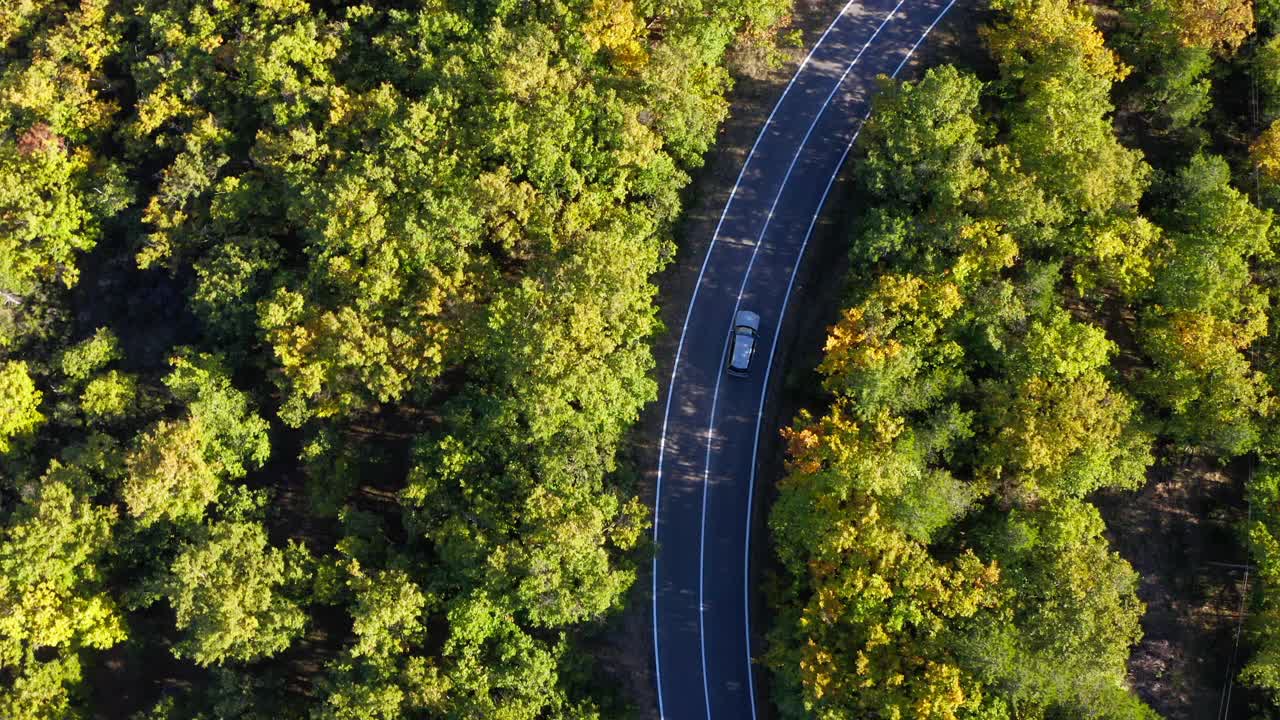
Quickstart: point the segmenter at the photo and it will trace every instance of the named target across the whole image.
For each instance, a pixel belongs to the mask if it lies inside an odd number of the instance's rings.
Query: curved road
[[[711,241],[683,326],[669,385],[658,461],[654,527],[653,610],[656,677],[660,716],[666,720],[754,720],[757,716],[754,662],[750,646],[749,607],[753,593],[748,584],[751,510],[761,416],[780,323],[785,314],[798,264],[823,204],[868,109],[867,100],[878,74],[894,75],[956,0],[850,0],[814,47],[784,91],[751,150]],[[726,342],[734,313],[741,307],[761,314],[759,349],[749,378],[727,377],[723,371]]]

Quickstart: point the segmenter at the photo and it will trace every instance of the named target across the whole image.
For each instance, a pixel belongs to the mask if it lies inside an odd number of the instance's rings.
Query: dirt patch
[[[1248,467],[1242,463],[1223,468],[1200,456],[1174,456],[1167,449],[1149,474],[1147,485],[1137,492],[1106,493],[1095,499],[1107,523],[1111,545],[1140,573],[1139,597],[1148,606],[1142,621],[1144,636],[1130,657],[1130,681],[1140,697],[1167,720],[1187,720],[1223,716],[1226,683],[1238,667],[1231,668],[1247,557],[1236,532],[1245,515],[1243,487]],[[1246,696],[1237,689],[1231,694],[1230,714],[1246,717]]]

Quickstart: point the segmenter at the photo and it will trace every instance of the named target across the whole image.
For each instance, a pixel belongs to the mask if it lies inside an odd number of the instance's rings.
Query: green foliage
[[[14,437],[33,432],[45,419],[38,410],[43,396],[30,377],[26,363],[10,361],[0,365],[0,413],[3,417],[0,421],[0,453],[7,453],[11,448],[10,442]]]
[[[1123,712],[1125,706],[1141,708],[1135,700],[1121,701],[1127,693],[1128,655],[1141,636],[1140,620],[1144,607],[1136,597],[1137,573],[1117,554],[1109,550],[1100,514],[1090,505],[1073,501],[1055,505],[1052,510],[1023,513],[1014,511],[995,521],[981,539],[982,554],[1002,570],[1004,596],[1000,611],[975,617],[960,634],[960,654],[1002,700],[1012,707],[1038,707],[1050,717],[1150,717],[1150,710]]]
[[[556,690],[556,656],[564,651],[563,646],[547,648],[520,629],[505,609],[485,595],[460,599],[447,611],[451,633],[443,646],[442,656],[451,665],[447,675],[452,697],[449,718],[491,717],[503,720],[533,720],[560,703],[562,694]]]
[[[356,568],[352,570],[355,601],[352,611],[357,642],[350,650],[352,657],[367,657],[384,662],[401,654],[420,642],[425,629],[421,620],[428,599],[404,571],[380,571],[367,579]]]
[[[787,715],[829,719],[858,716],[945,718],[981,707],[983,690],[957,666],[948,648],[955,642],[951,629],[992,601],[990,589],[1000,573],[968,554],[945,566],[931,559],[926,549],[879,522],[875,504],[859,507],[856,500],[833,525],[831,513],[807,528],[809,536],[823,541],[808,548],[799,565],[788,570],[806,574],[812,594],[796,617],[783,618],[782,628],[795,626],[798,637],[777,636],[772,662],[778,667],[783,693],[797,693],[804,699],[782,708]]]
[[[91,337],[69,348],[62,353],[59,364],[62,374],[70,381],[78,383],[88,380],[94,372],[101,369],[113,361],[122,357],[118,339],[112,331],[104,327],[99,327]]]
[[[254,413],[248,396],[234,387],[226,370],[216,356],[208,354],[178,355],[170,360],[173,371],[162,380],[176,398],[184,403],[200,427],[204,454],[217,473],[233,478],[243,477],[250,468],[261,466],[270,456],[267,422]]]
[[[1194,29],[1187,19],[1192,15],[1211,12],[1208,7],[1183,0],[1131,0],[1120,5],[1126,27],[1119,37],[1120,48],[1137,68],[1141,81],[1136,97],[1143,110],[1151,115],[1157,126],[1157,132],[1185,135],[1198,144],[1196,130],[1212,105],[1210,73],[1216,47],[1225,45],[1234,49],[1246,35],[1231,27],[1230,12],[1222,12],[1220,26],[1206,34],[1204,30],[1213,26],[1213,21],[1197,23],[1200,29]],[[1222,10],[1238,9],[1241,4],[1228,0],[1218,3]]]
[[[1260,43],[1253,58],[1252,75],[1259,87],[1260,98],[1267,122],[1273,122],[1280,114],[1280,36],[1272,35],[1269,39]]]
[[[56,137],[43,138],[48,131],[37,125],[28,131],[30,150],[25,152],[10,141],[0,142],[0,289],[21,295],[31,292],[39,281],[58,280],[69,286],[76,282],[79,274],[75,264],[76,255],[93,247],[100,233],[99,219],[123,208],[119,177],[95,177],[88,153],[67,151]],[[91,196],[92,186],[101,183],[115,196],[98,199]]]
[[[203,514],[204,509],[217,495],[220,477],[205,457],[204,446],[205,431],[199,420],[191,418],[181,421],[160,421],[139,437],[137,444],[126,459],[127,474],[121,488],[121,496],[131,514],[145,527],[159,520],[182,521],[198,520]]]
[[[871,201],[856,223],[851,304],[830,329],[820,372],[833,401],[820,419],[803,412],[788,431],[788,471],[769,519],[784,574],[768,660],[777,674],[776,698],[782,717],[1058,718],[1062,717],[1155,718],[1127,687],[1127,656],[1140,637],[1137,574],[1108,547],[1100,514],[1083,499],[1101,488],[1136,488],[1154,459],[1139,405],[1126,394],[1112,365],[1121,350],[1102,323],[1096,297],[1131,302],[1163,281],[1165,235],[1138,211],[1150,172],[1138,153],[1119,144],[1111,125],[1110,89],[1127,74],[1081,5],[1055,0],[996,2],[997,22],[986,34],[1002,80],[990,86],[951,68],[931,69],[918,83],[884,84],[862,138],[858,195]],[[980,111],[984,91],[1004,101],[994,118]]]
[[[10,687],[0,690],[0,712],[4,712],[4,717],[16,720],[44,720],[72,716],[72,703],[68,688],[81,679],[81,664],[75,656],[68,656],[43,662],[34,660],[24,668],[22,674],[15,677]]]
[[[137,394],[136,380],[132,376],[113,370],[89,381],[86,385],[79,402],[81,408],[89,417],[107,419],[125,416],[133,409]]]
[[[1162,70],[1148,81],[1148,108],[1159,115],[1172,132],[1194,127],[1212,106],[1211,83],[1205,76],[1212,67],[1212,56],[1206,48],[1178,46],[1170,51],[1168,57],[1160,60]]]
[[[1272,253],[1269,238],[1272,217],[1270,212],[1255,207],[1244,194],[1232,187],[1230,169],[1221,157],[1197,155],[1179,175],[1172,191],[1179,199],[1166,223],[1172,242],[1159,273],[1156,300],[1162,306],[1211,313],[1228,319],[1261,314],[1258,297],[1261,293],[1250,277],[1249,261],[1256,258],[1269,259]]]
[[[1250,621],[1250,632],[1255,649],[1252,656],[1240,672],[1240,679],[1243,683],[1266,693],[1273,704],[1280,704],[1280,516],[1275,511],[1280,505],[1280,474],[1273,465],[1264,466],[1254,477],[1247,488],[1249,502],[1258,512],[1245,528],[1253,560],[1257,567]]]
[[[25,0],[0,7],[0,518],[54,458],[77,474],[80,493],[126,514],[110,557],[98,558],[110,597],[133,609],[169,598],[177,626],[147,616],[123,663],[172,647],[201,667],[168,706],[139,689],[129,701],[172,717],[599,717],[605,685],[581,668],[576,638],[623,604],[647,512],[614,457],[628,428],[656,393],[650,344],[659,328],[652,277],[671,259],[682,190],[728,112],[729,63],[769,62],[789,13],[785,1],[364,3]],[[71,655],[31,670],[15,688],[51,699],[48,714],[83,712],[105,689],[79,686],[79,667]],[[325,607],[313,619],[330,640],[278,658],[314,612],[296,600],[309,592]],[[309,547],[270,548],[262,528],[292,533]],[[124,675],[165,683],[160,666]],[[207,668],[253,661],[252,673]]]
[[[1271,391],[1262,373],[1251,368],[1246,352],[1266,331],[1268,298],[1252,276],[1251,263],[1272,257],[1269,237],[1271,213],[1254,207],[1244,195],[1230,186],[1230,171],[1223,159],[1197,155],[1178,177],[1174,187],[1179,201],[1167,222],[1171,243],[1160,264],[1150,310],[1145,314],[1140,341],[1156,365],[1145,385],[1147,393],[1170,412],[1169,430],[1178,439],[1232,455],[1247,452],[1258,445],[1258,419],[1271,414]]]
[[[1113,83],[1125,78],[1129,71],[1105,45],[1085,6],[1066,0],[1000,0],[991,7],[1008,14],[1008,21],[997,23],[985,34],[1004,81],[1024,97],[1010,111],[1009,143],[1022,168],[1033,174],[1046,193],[1069,212],[1097,216],[1136,206],[1147,182],[1148,171],[1138,151],[1123,147],[1114,135],[1108,114],[1113,110],[1108,94]]]
[[[995,431],[984,457],[982,472],[998,485],[1004,498],[1023,505],[1063,497],[1080,498],[1101,487],[1139,487],[1152,460],[1149,449],[1151,438],[1134,429],[1135,404],[1111,386],[1102,372],[1115,349],[1101,329],[1075,322],[1065,310],[1057,310],[1048,322],[1033,320],[1022,346],[1010,356],[1006,380],[988,385],[992,401],[988,426]]]
[[[67,715],[71,688],[81,677],[77,653],[84,648],[109,648],[125,638],[124,621],[96,563],[112,548],[116,509],[95,504],[77,490],[83,483],[82,471],[54,462],[21,505],[8,517],[0,535],[0,670],[13,680],[0,691],[0,707],[5,717],[31,719]]]
[[[163,379],[175,397],[184,403],[188,413],[179,420],[159,420],[136,439],[135,446],[126,459],[128,474],[121,488],[121,495],[131,514],[145,527],[161,519],[173,521],[193,521],[201,518],[206,506],[216,498],[222,481],[245,476],[248,466],[260,466],[270,455],[266,422],[251,411],[247,396],[233,387],[217,359],[212,355],[180,356],[171,359],[174,370]]]
[[[874,101],[874,111],[865,128],[867,155],[856,167],[861,183],[881,197],[896,198],[908,207],[920,207],[926,197],[939,213],[956,210],[987,180],[979,160],[985,155],[982,143],[988,130],[977,119],[979,94],[983,84],[977,79],[948,65],[928,70],[921,82],[897,84],[885,79]]]
[[[97,244],[103,222],[129,204],[125,180],[119,163],[99,157],[93,144],[108,130],[117,107],[109,96],[105,64],[117,49],[122,35],[119,13],[105,0],[90,0],[73,9],[59,2],[23,3],[22,11],[6,11],[0,27],[5,47],[0,64],[0,290],[22,296],[33,292],[39,283],[57,280],[70,287],[78,280],[77,256]]]
[[[259,524],[225,521],[203,528],[182,550],[174,560],[164,584],[164,592],[176,615],[178,628],[185,631],[183,638],[174,648],[174,655],[190,659],[202,666],[222,663],[227,660],[249,661],[273,655],[285,649],[301,633],[307,617],[295,602],[282,595],[280,586],[286,579],[285,553],[268,545],[266,533]]]

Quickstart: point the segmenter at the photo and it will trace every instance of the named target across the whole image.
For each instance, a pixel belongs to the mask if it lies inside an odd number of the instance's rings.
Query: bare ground
[[[1247,559],[1236,530],[1244,518],[1243,483],[1248,467],[1242,463],[1223,468],[1200,456],[1173,456],[1166,450],[1149,474],[1147,485],[1137,492],[1107,493],[1095,499],[1105,518],[1112,547],[1131,563],[1140,576],[1138,595],[1148,607],[1142,621],[1144,636],[1130,656],[1130,681],[1140,697],[1167,720],[1190,720],[1231,715],[1247,717],[1245,693],[1234,687],[1229,704],[1225,697],[1228,681],[1240,669],[1233,659]]]

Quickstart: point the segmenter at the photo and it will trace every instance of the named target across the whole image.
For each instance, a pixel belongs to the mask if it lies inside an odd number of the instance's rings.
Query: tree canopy
[[[1068,1],[994,2],[995,21],[984,33],[999,74],[987,81],[950,65],[931,69],[918,81],[883,85],[855,156],[859,209],[850,251],[854,259],[848,306],[830,329],[820,372],[831,402],[821,418],[804,412],[787,431],[788,471],[769,519],[785,576],[768,658],[779,680],[775,695],[783,717],[1057,718],[1064,717],[1152,718],[1156,715],[1129,690],[1127,662],[1141,634],[1136,572],[1108,546],[1101,515],[1089,500],[1099,489],[1131,489],[1143,484],[1156,441],[1135,384],[1114,370],[1121,348],[1102,319],[1106,298],[1135,303],[1174,290],[1169,273],[1183,226],[1170,217],[1148,218],[1139,205],[1153,178],[1140,152],[1123,146],[1112,126],[1111,88],[1130,72],[1103,40],[1087,8]],[[1263,215],[1255,209],[1236,209],[1229,185],[1204,200],[1251,227]]]
[[[626,431],[656,394],[651,343],[659,328],[652,277],[672,259],[683,190],[727,114],[731,56],[770,57],[789,16],[785,1],[361,3],[29,0],[0,8],[0,599],[0,716],[81,717],[102,707],[151,717],[590,718],[615,705],[612,690],[582,665],[580,643],[620,607],[631,584],[647,511],[615,458]],[[152,673],[182,678],[116,693],[111,687]]]

